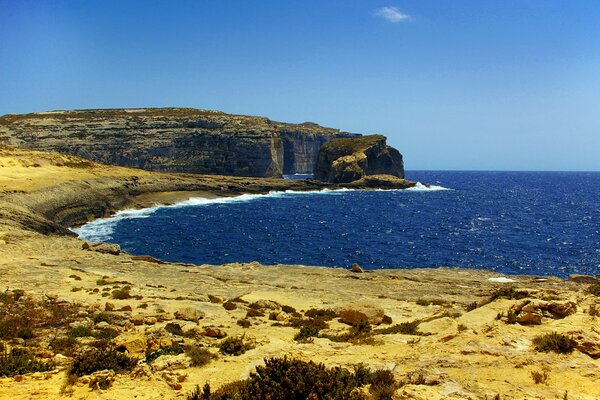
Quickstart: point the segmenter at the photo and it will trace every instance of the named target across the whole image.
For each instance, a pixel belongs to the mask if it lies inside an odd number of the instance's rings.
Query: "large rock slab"
[[[385,136],[376,135],[353,138],[343,138],[333,139],[323,145],[319,151],[315,173],[315,179],[335,183],[348,183],[357,181],[369,175],[389,175],[403,179],[404,175],[403,159],[399,151],[387,145]]]

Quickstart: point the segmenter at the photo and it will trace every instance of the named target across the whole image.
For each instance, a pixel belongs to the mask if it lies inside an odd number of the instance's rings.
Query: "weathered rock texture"
[[[315,173],[315,179],[329,182],[342,183],[357,181],[368,175],[391,175],[403,179],[404,173],[402,155],[395,149],[387,145],[385,136],[376,135],[353,138],[340,138],[332,140],[323,145],[319,151]]]
[[[18,115],[10,114],[0,117],[0,144],[40,150],[49,150],[83,157],[94,161],[155,171],[267,177],[298,173],[312,173],[320,146],[332,138],[360,136],[335,129],[325,128],[313,123],[289,124],[272,121],[264,117],[232,115],[216,111],[181,108],[163,108],[159,109],[123,109],[56,111]]]

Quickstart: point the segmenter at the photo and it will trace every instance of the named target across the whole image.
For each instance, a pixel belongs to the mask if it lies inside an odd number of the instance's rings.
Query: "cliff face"
[[[315,175],[315,179],[336,183],[344,183],[356,181],[370,175],[389,175],[403,179],[404,173],[402,155],[395,149],[387,145],[385,136],[376,135],[353,138],[344,138],[334,139],[324,144],[319,151]]]
[[[104,163],[164,172],[174,172],[266,177],[297,173],[312,173],[320,146],[332,138],[360,136],[310,123],[298,124],[279,123],[263,117],[232,115],[216,111],[176,108],[159,109],[125,109],[60,111],[17,115],[11,114],[0,117],[0,145],[14,146],[65,153]]]

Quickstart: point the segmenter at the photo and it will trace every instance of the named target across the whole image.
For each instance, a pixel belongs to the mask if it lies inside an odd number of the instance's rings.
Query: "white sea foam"
[[[451,190],[453,189],[451,189],[440,186],[432,185],[425,185],[420,182],[417,182],[415,186],[410,188],[405,189],[403,190],[412,191],[434,191]]]
[[[356,191],[357,189],[340,188],[342,189],[326,189],[310,191],[295,191],[291,190],[281,191],[274,191],[264,194],[244,194],[232,197],[223,197],[210,199],[198,197],[193,198],[170,205],[159,205],[152,207],[141,209],[128,209],[117,212],[113,216],[94,220],[78,228],[70,229],[81,238],[90,241],[100,242],[101,241],[111,241],[114,229],[119,222],[124,219],[128,219],[147,218],[158,210],[165,208],[179,208],[193,206],[205,206],[223,204],[244,203],[266,198],[285,198],[301,196],[318,195],[341,195],[347,192]],[[439,186],[426,186],[417,182],[417,186],[404,190],[421,191],[450,190]]]
[[[502,277],[494,277],[488,278],[488,281],[496,283],[510,283],[517,282],[513,279],[509,278],[501,276]]]
[[[115,226],[123,219],[147,218],[159,209],[168,208],[179,208],[193,206],[206,206],[220,204],[228,204],[249,202],[265,198],[279,198],[294,197],[300,195],[338,195],[355,190],[343,188],[341,189],[327,189],[311,191],[295,191],[291,190],[281,191],[272,191],[266,194],[244,194],[232,197],[223,197],[210,199],[198,197],[193,198],[170,205],[159,205],[152,207],[141,209],[128,209],[117,212],[113,216],[94,220],[78,228],[70,229],[81,238],[90,241],[100,242],[101,241],[111,241]]]

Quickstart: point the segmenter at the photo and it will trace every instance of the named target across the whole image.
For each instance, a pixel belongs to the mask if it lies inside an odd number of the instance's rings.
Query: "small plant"
[[[78,344],[77,340],[73,337],[63,337],[61,338],[54,338],[49,342],[49,346],[51,347],[54,352],[62,354],[66,356],[72,356],[75,352]]]
[[[244,328],[249,328],[251,326],[251,322],[247,319],[239,319],[237,322],[238,325]]]
[[[467,304],[466,307],[465,306],[467,312],[473,311],[479,307],[478,303],[475,300],[474,302]]]
[[[222,354],[238,356],[255,347],[250,343],[244,341],[244,336],[241,337],[229,337],[223,340],[219,345],[219,349]]]
[[[265,316],[265,313],[259,310],[255,309],[249,309],[246,314],[246,318],[255,317],[261,317]]]
[[[314,337],[316,337],[319,333],[319,329],[313,327],[307,326],[302,326],[299,332],[294,336],[294,340],[301,343],[308,343],[312,342]]]
[[[417,299],[416,304],[420,306],[429,306],[431,304],[428,300],[420,298],[421,299]]]
[[[81,376],[88,375],[94,372],[108,369],[118,373],[130,371],[137,365],[137,359],[128,356],[118,351],[110,346],[106,345],[99,348],[93,349],[76,355],[70,368],[68,374],[80,377]]]
[[[571,353],[575,347],[575,343],[571,338],[567,336],[556,332],[551,332],[553,333],[538,336],[533,339],[533,343],[537,351],[542,352],[550,352],[550,351],[562,354]]]
[[[27,349],[12,349],[9,351],[5,348],[0,351],[0,377],[10,377],[32,372],[42,372],[52,370],[55,366],[50,362],[43,362],[36,359]]]
[[[103,278],[97,280],[96,283],[98,286],[102,286],[109,285],[115,282],[108,281],[106,278],[103,277]]]
[[[163,355],[178,355],[184,353],[184,348],[179,345],[174,345],[172,346],[168,346],[157,351],[147,353],[144,362],[146,363],[150,363],[158,358]]]
[[[507,314],[507,316],[506,323],[511,324],[515,324],[517,321],[517,316],[515,312],[511,310],[509,310]]]
[[[131,288],[129,287],[124,287],[120,289],[116,289],[111,292],[111,298],[116,299],[129,299],[133,297],[130,293]]]
[[[304,313],[305,316],[309,318],[316,319],[321,319],[325,321],[329,321],[333,319],[334,318],[338,317],[338,313],[335,310],[331,309],[316,309],[312,308],[314,309],[310,309]]]
[[[547,371],[543,370],[541,371],[531,371],[531,376],[535,384],[545,384],[547,381],[549,376],[548,375]]]
[[[67,333],[68,336],[72,338],[85,337],[90,337],[94,336],[93,331],[93,330],[83,325],[79,325],[71,328]]]
[[[529,296],[529,293],[526,291],[518,291],[511,287],[509,288],[502,288],[497,290],[492,293],[490,297],[490,302],[500,298],[520,300]]]
[[[588,312],[590,316],[595,317],[600,316],[600,311],[597,306],[596,304],[591,304],[589,308]]]
[[[593,284],[589,287],[587,291],[591,294],[600,297],[600,283],[595,283],[597,284]]]
[[[198,367],[203,366],[209,363],[209,362],[214,359],[218,357],[207,349],[199,346],[188,346],[185,350],[186,355],[191,359],[191,365]]]
[[[78,281],[80,281],[83,279],[80,276],[73,274],[69,276],[71,278]]]
[[[418,335],[422,336],[424,334],[418,330],[419,321],[414,321],[410,322],[405,322],[398,324],[385,328],[376,329],[373,333],[380,334],[399,334],[414,335]]]
[[[234,310],[237,308],[237,304],[231,301],[227,301],[222,304],[225,309],[229,311]]]
[[[295,308],[291,306],[286,305],[282,305],[281,308],[282,311],[289,314],[292,314],[297,312]]]

